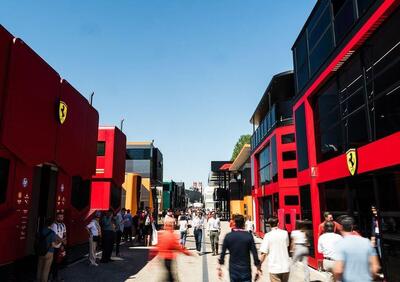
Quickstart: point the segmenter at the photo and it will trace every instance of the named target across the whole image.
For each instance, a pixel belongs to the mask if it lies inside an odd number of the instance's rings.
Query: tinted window
[[[307,233],[310,245],[309,249],[310,255],[310,256],[315,257],[314,248],[313,226],[312,215],[311,196],[310,185],[306,185],[304,186],[299,187],[300,195],[300,199],[301,217],[305,224],[307,229]]]
[[[304,32],[302,36],[299,40],[294,50],[295,56],[295,66],[296,70],[295,73],[297,84],[297,89],[298,91],[302,89],[305,85],[308,80],[309,76],[308,61],[308,51],[306,33]]]
[[[260,168],[259,171],[259,175],[260,183],[262,184],[271,182],[272,178],[271,177],[271,158],[270,147],[269,145],[266,147],[260,152],[259,157],[259,164]]]
[[[317,43],[312,51],[310,51],[310,74],[314,74],[325,61],[328,56],[333,48],[334,47],[333,36],[331,29],[330,27],[321,38],[319,42]]]
[[[364,13],[375,0],[357,0],[357,4],[359,16],[362,16]]]
[[[315,47],[322,36],[326,31],[328,27],[331,23],[331,19],[329,5],[321,5],[323,10],[323,12],[321,16],[315,24],[314,26],[312,21],[310,23],[308,27],[308,36],[309,46],[310,54],[314,48]]]
[[[127,149],[127,154],[126,159],[133,160],[146,160],[151,158],[151,149],[141,149],[137,148],[139,149]]]
[[[6,200],[8,184],[9,171],[10,161],[4,158],[0,158],[0,204],[5,202]]]
[[[286,134],[281,136],[281,142],[284,144],[292,143],[295,142],[295,134],[293,133],[289,134]]]
[[[292,196],[286,196],[284,197],[285,205],[299,205],[299,200],[298,196],[294,195]]]
[[[296,142],[298,161],[298,170],[301,171],[309,167],[308,160],[308,150],[306,130],[305,115],[305,111],[304,104],[303,104],[296,110],[295,115],[296,138]]]
[[[296,160],[296,152],[294,151],[285,151],[287,152],[283,152],[282,155],[283,161],[287,161]]]
[[[275,182],[278,180],[278,170],[277,155],[276,138],[274,135],[271,139],[271,164],[272,168],[271,169],[272,177],[272,181]]]
[[[297,169],[293,168],[294,169],[284,169],[283,172],[283,177],[286,178],[296,178],[297,176]]]
[[[332,2],[335,20],[334,19],[335,31],[336,43],[340,42],[340,41],[347,33],[351,29],[356,18],[354,12],[353,0],[334,0]]]
[[[90,198],[90,180],[82,180],[82,178],[78,176],[73,176],[72,180],[71,203],[73,207],[80,211],[88,207]]]
[[[105,154],[105,142],[103,141],[98,141],[97,144],[97,156],[104,156]]]
[[[117,185],[112,184],[111,186],[110,205],[114,210],[119,208],[120,207],[121,199],[121,187],[115,186]]]

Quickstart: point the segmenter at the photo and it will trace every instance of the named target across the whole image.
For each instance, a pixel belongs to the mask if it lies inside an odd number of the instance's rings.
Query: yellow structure
[[[142,178],[141,192],[140,195],[140,204],[144,205],[142,206],[145,207],[149,207],[152,211],[154,207],[153,202],[152,192],[150,178]]]
[[[241,174],[241,179],[243,190],[243,198],[240,200],[230,200],[230,210],[231,214],[240,214],[246,216],[250,216],[252,220],[254,220],[253,215],[252,201],[251,190],[251,171],[250,160],[251,148],[249,144],[245,144],[230,167],[229,170],[235,175]],[[247,187],[247,190],[244,188]]]
[[[123,190],[123,193],[121,207],[124,207],[131,210],[131,214],[136,214],[137,211],[139,207],[139,200],[140,194],[138,193],[140,190],[142,183],[142,179],[140,175],[139,174],[131,173],[125,173],[125,181],[122,186]]]

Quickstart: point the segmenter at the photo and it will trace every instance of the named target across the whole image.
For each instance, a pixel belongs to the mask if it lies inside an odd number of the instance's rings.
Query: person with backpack
[[[47,218],[46,225],[42,229],[37,236],[37,240],[35,248],[38,256],[37,277],[37,282],[47,282],[49,278],[50,269],[53,261],[54,251],[54,247],[62,241],[51,228],[52,220]]]

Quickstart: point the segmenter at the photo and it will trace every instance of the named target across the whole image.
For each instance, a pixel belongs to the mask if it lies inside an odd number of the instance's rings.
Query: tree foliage
[[[245,144],[250,144],[251,139],[251,135],[249,134],[244,134],[246,135],[241,135],[235,146],[232,154],[231,161],[234,161],[235,159],[238,155]]]

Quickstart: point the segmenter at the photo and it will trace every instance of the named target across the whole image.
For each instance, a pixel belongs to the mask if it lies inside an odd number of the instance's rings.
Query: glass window
[[[296,160],[296,151],[285,151],[287,152],[283,152],[282,155],[283,161],[287,161]]]
[[[127,154],[126,159],[131,160],[144,160],[151,159],[151,149],[137,148],[130,148],[132,149],[127,149]]]
[[[274,135],[271,139],[271,165],[272,181],[275,182],[278,180],[278,172],[277,153],[276,138]]]
[[[290,169],[284,169],[283,172],[283,177],[286,178],[296,178],[297,176],[297,170],[296,168],[292,168]]]
[[[97,144],[97,156],[105,156],[105,141],[98,141]]]
[[[304,87],[307,82],[309,77],[308,60],[308,54],[307,41],[306,34],[305,31],[299,40],[294,50],[295,58],[295,73],[297,84],[297,90],[299,91]]]
[[[357,0],[357,4],[359,17],[361,17],[373,2],[377,0]]]
[[[291,134],[286,134],[281,136],[281,140],[282,144],[294,143],[295,141],[295,134],[293,133],[289,133]]]
[[[121,187],[115,186],[117,185],[112,184],[111,186],[110,197],[110,206],[115,210],[119,208],[120,207],[121,199]]]
[[[344,127],[346,136],[347,144],[348,148],[358,147],[367,143],[368,143],[368,127],[366,117],[366,112],[364,106],[362,109],[354,113],[346,118]]]
[[[296,68],[296,73],[297,89],[298,91],[302,90],[308,81],[309,77],[309,73],[308,64],[304,64],[304,65],[297,67]]]
[[[343,145],[343,136],[340,122],[336,124],[328,130],[323,131],[319,136],[319,143],[320,152],[317,152],[318,157],[318,161],[323,161],[331,158],[335,156],[339,155],[344,152]]]
[[[299,199],[297,195],[289,195],[284,197],[285,205],[299,205]]]
[[[78,176],[74,176],[73,175],[72,180],[71,202],[71,203],[73,207],[80,211],[88,207],[90,199],[90,184],[91,184],[90,180],[82,180],[82,178]]]
[[[9,160],[4,158],[0,158],[0,204],[4,203],[6,201],[7,195],[8,182],[9,172],[10,161]]]
[[[310,73],[313,74],[317,71],[322,64],[323,64],[330,53],[334,46],[333,35],[330,27],[321,38],[319,42],[315,44],[314,50],[313,48],[312,52],[310,47]]]
[[[333,0],[332,3],[334,15],[335,35],[336,40],[336,44],[341,41],[341,40],[347,33],[352,27],[354,22],[355,22],[356,18],[355,12],[353,4],[353,0]]]
[[[375,112],[375,129],[376,139],[381,138],[393,133],[400,131],[400,85],[398,87],[384,95],[375,100],[374,104]]]
[[[307,139],[306,128],[305,111],[304,104],[303,104],[296,110],[295,115],[295,119],[296,137],[296,141],[298,165],[298,170],[301,171],[308,168],[309,167],[308,158],[308,150]]]
[[[260,184],[270,183],[272,179],[271,174],[271,159],[270,146],[268,145],[260,152],[259,157],[259,167],[260,165],[259,174]]]
[[[314,48],[318,45],[317,43],[323,35],[324,34],[325,34],[328,27],[331,23],[331,15],[329,7],[329,5],[325,5],[325,6],[321,8],[323,9],[323,13],[322,15],[315,24],[314,26],[312,22],[311,21],[307,29],[308,31],[308,39],[310,54]]]
[[[314,243],[312,214],[311,195],[311,190],[309,185],[304,185],[306,186],[299,186],[300,196],[301,217],[304,222],[305,222],[307,233],[307,237],[309,240],[309,248],[310,256],[315,257]]]

